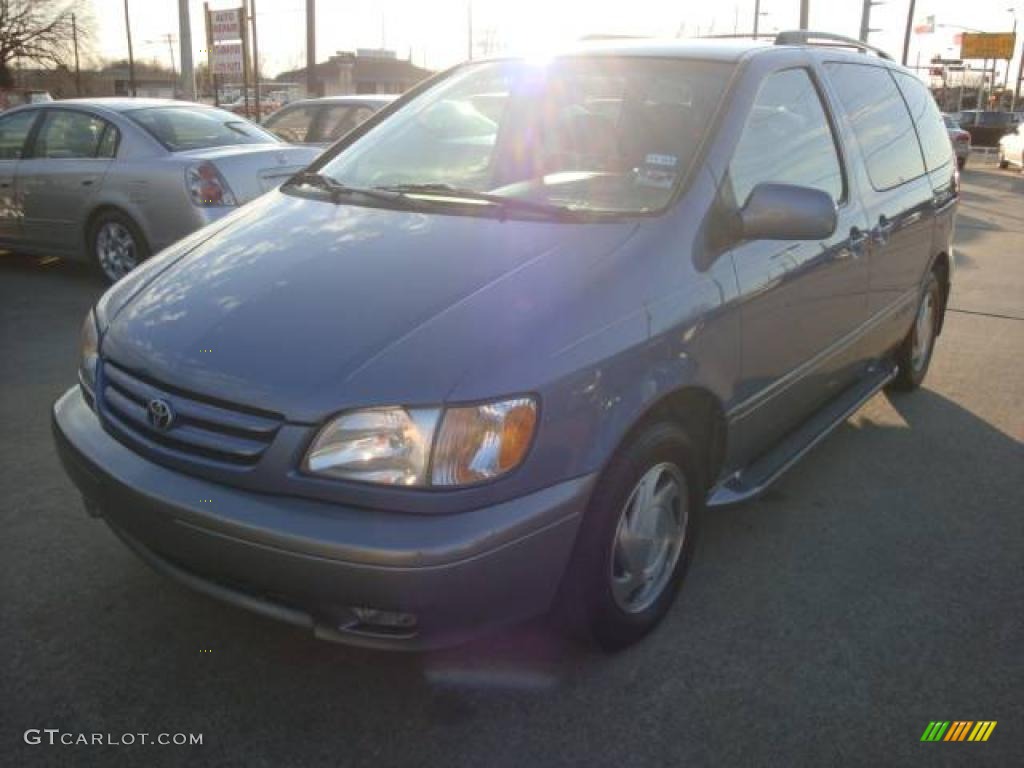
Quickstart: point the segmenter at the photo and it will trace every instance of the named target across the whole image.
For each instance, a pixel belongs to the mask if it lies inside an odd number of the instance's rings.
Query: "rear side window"
[[[923,83],[915,77],[897,72],[895,75],[898,86],[904,97],[917,131],[927,168],[932,171],[950,163],[953,156],[947,131],[941,115],[933,98]]]
[[[271,131],[284,140],[293,143],[302,143],[307,141],[311,125],[316,115],[317,107],[303,105],[302,106],[286,107],[268,118],[264,123],[264,127]]]
[[[92,158],[97,156],[100,142],[107,124],[104,120],[81,112],[58,110],[49,110],[45,116],[43,124],[34,142],[33,156],[41,158],[58,159]]]
[[[24,144],[38,113],[34,111],[22,111],[0,118],[0,159],[17,159],[23,157]]]
[[[730,176],[736,201],[742,205],[756,184],[767,182],[782,183],[814,188],[827,192],[837,203],[843,199],[843,178],[833,133],[817,90],[805,69],[790,69],[770,75],[762,84],[730,165]]]
[[[872,186],[879,191],[891,189],[922,175],[925,171],[922,155],[915,130],[906,106],[893,78],[885,68],[868,65],[828,62],[825,66],[833,83],[841,103],[849,118],[865,161]]]
[[[350,132],[374,114],[374,110],[366,106],[360,105],[332,105],[325,107],[321,115],[321,121],[319,127],[317,141],[334,141]]]
[[[176,106],[135,109],[125,113],[132,120],[143,127],[171,152],[194,150],[223,146],[262,143],[280,143],[279,139],[273,134],[250,122],[223,110],[200,106]]]

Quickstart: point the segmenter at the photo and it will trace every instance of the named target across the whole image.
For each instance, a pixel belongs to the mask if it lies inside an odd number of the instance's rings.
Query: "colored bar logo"
[[[965,741],[978,742],[987,741],[998,721],[930,721],[919,741],[926,742],[946,741],[951,742],[961,742]]]

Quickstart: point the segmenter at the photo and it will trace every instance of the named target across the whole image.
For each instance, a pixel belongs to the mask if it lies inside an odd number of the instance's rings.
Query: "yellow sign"
[[[1011,33],[964,33],[962,37],[961,52],[961,59],[1012,59],[1015,45],[1015,35]]]

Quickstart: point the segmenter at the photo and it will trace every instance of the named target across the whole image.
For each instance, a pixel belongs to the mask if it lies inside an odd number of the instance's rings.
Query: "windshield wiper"
[[[348,196],[361,195],[376,200],[392,203],[405,201],[404,195],[396,191],[386,191],[380,188],[374,188],[354,187],[346,185],[329,176],[313,171],[306,170],[297,174],[287,181],[285,186],[310,186],[319,188],[329,193],[333,202],[337,203],[344,197]]]
[[[502,211],[513,210],[527,211],[548,217],[576,219],[584,211],[560,205],[538,202],[478,191],[473,189],[454,186],[446,183],[409,183],[374,188],[394,193],[432,196],[485,202],[500,207]]]

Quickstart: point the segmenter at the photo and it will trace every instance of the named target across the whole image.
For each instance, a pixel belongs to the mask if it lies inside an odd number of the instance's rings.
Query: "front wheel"
[[[562,611],[570,621],[575,634],[607,651],[615,651],[637,642],[659,623],[671,607],[692,556],[698,521],[703,509],[705,493],[698,455],[686,434],[675,424],[664,422],[648,427],[622,448],[602,473],[585,516],[561,593]]]
[[[149,249],[144,237],[135,223],[126,215],[117,211],[111,210],[100,214],[92,224],[89,235],[90,250],[94,261],[108,282],[112,283],[122,278],[149,256]]]
[[[941,289],[936,275],[932,271],[920,301],[913,325],[896,352],[896,361],[899,367],[898,374],[891,384],[894,389],[912,391],[920,386],[927,372],[931,359],[943,309]]]

